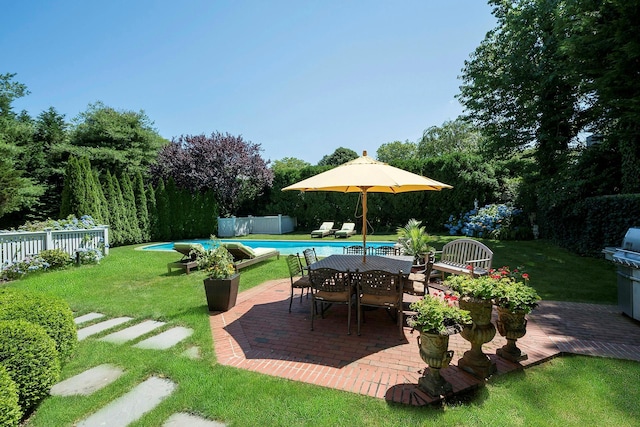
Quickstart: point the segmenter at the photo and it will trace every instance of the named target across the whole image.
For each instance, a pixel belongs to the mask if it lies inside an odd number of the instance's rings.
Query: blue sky
[[[264,159],[299,158],[314,164],[340,146],[360,153],[366,149],[372,157],[381,144],[397,140],[416,141],[427,128],[457,117],[463,110],[454,97],[459,92],[461,68],[495,22],[490,6],[481,0],[333,1],[242,1],[186,0],[34,1],[24,0],[5,3],[0,21],[1,73],[18,73],[14,80],[26,84],[31,94],[14,102],[14,110],[27,110],[34,118],[52,105],[70,121],[97,100],[118,110],[144,111],[164,138],[215,132],[242,135],[244,139],[261,145]]]

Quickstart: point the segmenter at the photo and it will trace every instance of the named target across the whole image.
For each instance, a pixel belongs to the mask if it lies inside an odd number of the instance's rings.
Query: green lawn
[[[187,276],[178,271],[167,275],[166,264],[179,258],[177,253],[139,251],[131,247],[113,248],[100,265],[34,275],[8,285],[52,294],[64,298],[78,315],[96,311],[111,316],[127,315],[139,319],[152,319],[193,328],[195,334],[175,348],[163,352],[137,349],[127,345],[115,345],[91,339],[80,342],[76,354],[63,368],[63,379],[100,364],[112,363],[125,369],[126,374],[110,386],[88,397],[49,397],[28,421],[27,426],[70,426],[125,392],[150,375],[168,377],[179,385],[177,391],[154,410],[132,426],[157,427],[174,412],[185,411],[239,426],[329,426],[490,425],[501,426],[596,425],[637,426],[640,416],[640,363],[585,357],[558,358],[522,372],[497,377],[476,393],[438,408],[416,408],[388,404],[382,400],[286,380],[218,365],[215,358],[202,282],[204,275],[198,271]],[[615,269],[606,261],[578,257],[542,241],[520,242],[485,241],[495,252],[495,265],[525,265],[532,278],[531,283],[545,299],[616,303]],[[242,270],[241,291],[270,279],[288,276],[285,262],[282,257]],[[178,355],[193,344],[202,350],[202,359],[193,360]],[[434,246],[440,248],[450,237],[436,237]],[[395,236],[371,236],[371,240],[393,240]],[[308,235],[288,235],[284,238],[304,238]]]

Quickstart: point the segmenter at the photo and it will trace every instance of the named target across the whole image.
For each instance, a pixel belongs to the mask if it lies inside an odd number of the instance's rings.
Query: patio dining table
[[[413,257],[409,256],[370,256],[366,258],[366,263],[363,263],[363,259],[361,255],[341,255],[331,255],[316,262],[310,265],[310,269],[325,268],[331,268],[340,271],[348,271],[354,274],[357,269],[359,272],[370,270],[381,270],[396,274],[401,271],[405,277],[411,272],[411,268],[413,264]]]

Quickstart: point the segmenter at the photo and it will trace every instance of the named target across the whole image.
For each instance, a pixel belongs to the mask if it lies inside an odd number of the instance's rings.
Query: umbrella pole
[[[363,241],[363,264],[366,264],[366,252],[367,254],[366,246],[367,224],[367,191],[366,187],[363,191],[362,203],[363,209],[363,225],[362,229]]]

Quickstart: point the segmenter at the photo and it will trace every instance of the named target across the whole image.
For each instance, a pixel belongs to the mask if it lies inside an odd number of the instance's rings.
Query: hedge
[[[4,366],[17,387],[20,406],[24,412],[28,412],[42,399],[47,396],[50,389],[60,378],[60,363],[54,340],[48,336],[44,328],[36,324],[23,320],[5,320],[0,322],[0,365]]]
[[[40,325],[55,342],[61,363],[67,362],[77,345],[77,333],[72,311],[64,300],[52,296],[29,292],[14,288],[2,288],[0,292],[0,320],[22,319]]]
[[[368,220],[372,229],[376,232],[393,232],[412,218],[420,219],[429,231],[437,231],[444,230],[444,225],[452,214],[456,216],[472,208],[476,199],[480,205],[498,202],[507,185],[508,175],[504,170],[495,167],[495,162],[489,162],[477,155],[465,153],[455,153],[435,158],[396,162],[393,166],[451,185],[453,188],[440,191],[424,191],[396,194],[368,193]],[[272,215],[283,213],[297,218],[298,228],[312,230],[324,221],[334,221],[338,224],[345,222],[356,222],[360,232],[361,203],[358,198],[358,194],[347,194],[336,192],[316,192],[280,191],[285,187],[331,168],[316,166],[310,166],[300,169],[276,170],[272,188],[266,190],[257,200],[249,202],[242,206],[239,214]]]
[[[18,392],[17,387],[4,366],[0,365],[0,426],[13,427],[18,426],[22,416],[22,412],[19,405]]]
[[[546,212],[544,224],[546,235],[561,246],[582,255],[598,256],[603,248],[607,246],[620,246],[627,230],[631,227],[640,225],[640,194],[624,194],[607,196],[589,197],[574,203],[557,204]]]

